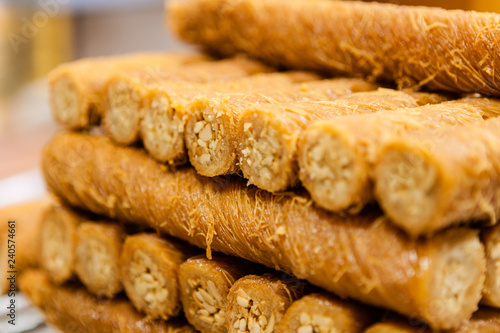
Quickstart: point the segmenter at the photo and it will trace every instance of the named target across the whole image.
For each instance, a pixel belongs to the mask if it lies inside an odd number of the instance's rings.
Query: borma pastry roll
[[[0,208],[0,220],[3,224],[0,229],[0,255],[2,259],[0,261],[0,295],[8,292],[11,288],[15,287],[15,283],[11,283],[9,271],[15,271],[18,273],[28,268],[40,265],[40,235],[44,212],[52,205],[52,201],[48,196],[31,201]]]
[[[500,310],[486,307],[482,307],[475,313],[469,321],[463,323],[460,328],[454,330],[446,331],[448,333],[492,333],[500,331]],[[427,333],[436,332],[429,328],[424,324],[413,319],[405,318],[391,318],[375,324],[368,328],[364,333]]]
[[[97,296],[103,297],[112,298],[122,290],[119,261],[124,239],[126,235],[122,225],[108,221],[103,222],[84,222],[79,225],[76,230],[76,241],[74,249],[74,265],[76,274],[81,282],[84,284],[88,291]]]
[[[229,291],[226,309],[226,323],[227,331],[236,333],[243,332],[264,332],[269,333],[274,332],[278,332],[278,326],[286,311],[294,301],[302,295],[305,287],[305,283],[295,278],[290,277],[283,273],[268,274],[260,275],[248,275],[237,280],[233,285]]]
[[[481,231],[481,239],[485,247],[486,257],[486,278],[483,293],[482,303],[494,307],[500,308],[500,225],[496,225],[496,226],[485,228]]]
[[[455,128],[423,131],[395,139],[385,145],[375,167],[376,195],[382,207],[395,223],[412,235],[427,234],[458,223],[485,220],[492,224],[497,223],[500,209],[500,118],[494,118],[486,121]]]
[[[293,83],[315,80],[319,80],[319,76],[308,72],[290,71],[291,72],[259,74],[228,82],[213,82],[209,84],[173,83],[155,86],[150,86],[143,105],[140,133],[145,148],[155,159],[173,165],[187,163],[187,153],[184,140],[185,126],[189,110],[189,105],[194,98],[200,95],[209,96],[224,92],[238,92],[242,93],[258,89],[274,89],[278,86],[288,86]]]
[[[346,300],[342,300],[335,296],[324,292],[307,295],[292,303],[284,315],[278,327],[278,332],[283,333],[296,332],[296,333],[329,332],[362,333],[364,329],[382,317],[380,310]]]
[[[243,52],[278,67],[325,71],[335,75],[362,75],[383,80],[393,80],[401,87],[420,85],[435,90],[445,90],[468,93],[478,92],[487,95],[500,95],[500,72],[497,67],[496,54],[496,44],[500,38],[500,33],[497,28],[500,18],[499,14],[468,11],[374,3],[323,0],[317,1],[300,0],[291,2],[287,0],[196,0],[184,1],[176,0],[168,3],[168,23],[177,34],[188,41],[202,45],[206,49],[227,55]]]
[[[171,333],[195,333],[196,331],[181,317],[166,321],[153,321],[149,320],[135,310],[128,300],[121,298],[112,300],[100,299],[91,294],[83,287],[74,283],[59,286],[52,284],[47,275],[39,270],[29,270],[22,274],[20,280],[20,288],[30,301],[34,305],[42,310],[48,322],[64,332],[114,333],[119,332],[137,333],[144,332],[152,333],[156,332]]]
[[[211,333],[226,332],[225,318],[226,314],[226,307],[229,290],[236,280],[250,273],[255,266],[242,259],[223,255],[224,254],[215,253],[210,260],[205,255],[201,255],[190,258],[180,265],[179,272],[179,279],[181,299],[185,315],[188,321],[199,331]]]
[[[320,207],[333,211],[339,211],[346,210],[356,213],[367,203],[373,200],[373,169],[380,150],[384,143],[393,138],[398,138],[409,132],[422,129],[461,125],[470,123],[483,122],[483,119],[498,114],[500,104],[498,100],[483,98],[467,98],[462,100],[445,102],[433,105],[428,105],[410,109],[401,109],[365,115],[354,115],[314,123],[309,126],[299,144],[299,155],[300,179],[311,195],[313,199]],[[407,220],[406,214],[402,219]]]
[[[106,103],[103,116],[103,123],[109,134],[117,143],[130,144],[138,140],[141,116],[142,104],[150,86],[160,87],[169,82],[181,82],[204,83],[215,81],[228,81],[264,72],[269,72],[270,68],[258,62],[242,57],[236,57],[217,61],[212,60],[202,61],[174,68],[169,68],[159,71],[148,69],[133,73],[118,72],[110,78],[106,86]]]
[[[119,263],[121,270],[122,283],[128,297],[137,310],[145,314],[151,319],[167,319],[179,315],[182,309],[179,290],[178,273],[179,266],[193,253],[189,247],[174,240],[168,240],[153,234],[142,233],[127,237],[124,243]]]
[[[456,328],[475,311],[480,300],[485,274],[484,250],[477,231],[464,228],[452,228],[428,238],[412,239],[395,227],[377,211],[367,210],[356,216],[341,216],[315,208],[307,196],[299,193],[285,193],[274,195],[246,184],[236,176],[212,178],[201,177],[190,167],[169,170],[137,148],[117,147],[107,139],[76,133],[60,133],[47,145],[43,155],[42,169],[49,189],[75,206],[90,209],[96,213],[150,226],[207,250],[208,258],[213,250],[236,256],[287,272],[341,296],[384,307],[424,320],[436,328]]]
[[[298,84],[293,87],[281,87],[270,89],[263,89],[245,93],[229,94],[215,97],[207,96],[201,96],[192,101],[188,118],[185,137],[190,161],[194,168],[202,175],[212,177],[236,172],[240,170],[236,153],[236,142],[238,135],[238,126],[240,118],[246,108],[256,103],[265,104],[272,104],[301,101],[324,100],[331,100],[356,91],[374,90],[375,85],[362,80],[341,78],[337,79],[322,80]]]
[[[86,127],[99,121],[105,104],[106,84],[113,74],[127,71],[132,72],[148,68],[153,72],[158,69],[175,68],[184,64],[204,60],[206,56],[196,55],[168,54],[164,53],[144,53],[115,57],[90,58],[64,64],[58,67],[49,74],[50,97],[53,114],[56,121],[70,128],[81,128]]]
[[[308,124],[315,121],[335,118],[346,115],[370,113],[379,111],[437,103],[443,101],[446,97],[435,94],[405,92],[382,88],[372,92],[360,92],[351,94],[334,101],[304,102],[277,104],[256,104],[246,109],[239,120],[238,133],[236,140],[237,154],[239,158],[239,164],[245,178],[258,187],[273,192],[281,191],[298,184],[297,140]]]
[[[76,212],[69,208],[58,204],[55,204],[48,209],[44,215],[41,227],[40,239],[41,248],[40,265],[47,273],[49,277],[54,283],[59,284],[71,279],[75,276],[75,264],[74,251],[76,243],[76,231],[79,225],[86,220],[85,216]]]

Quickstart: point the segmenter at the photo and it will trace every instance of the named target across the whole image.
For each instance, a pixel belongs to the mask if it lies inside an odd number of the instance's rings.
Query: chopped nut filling
[[[133,282],[135,291],[137,294],[144,302],[145,307],[156,309],[161,309],[167,299],[169,294],[165,280],[160,272],[158,265],[147,255],[140,251],[136,251],[134,260],[131,263],[130,272],[134,277]]]
[[[208,280],[204,287],[200,281],[196,281],[192,279],[188,279],[188,284],[193,290],[193,298],[198,306],[196,313],[200,319],[210,324],[225,325],[225,313],[224,309],[223,298],[213,281]]]
[[[239,290],[237,298],[237,302],[239,306],[240,317],[232,324],[233,332],[240,333],[246,332],[251,333],[273,333],[276,323],[275,313],[267,314],[262,312],[263,305],[258,302],[253,301],[243,290]]]

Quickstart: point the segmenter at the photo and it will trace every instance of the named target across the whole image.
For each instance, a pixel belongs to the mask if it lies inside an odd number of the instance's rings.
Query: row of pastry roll
[[[470,97],[449,101],[444,95],[379,88],[365,81],[357,79],[320,79],[315,75],[303,72],[262,73],[270,70],[259,63],[240,57],[220,61],[201,59],[179,66],[180,56],[162,55],[176,59],[177,67],[164,66],[154,74],[149,68],[130,72],[117,70],[108,73],[110,78],[101,92],[103,125],[114,141],[124,144],[133,143],[140,137],[149,153],[157,160],[171,164],[184,164],[188,158],[199,174],[207,176],[217,176],[241,171],[251,184],[272,192],[279,192],[302,183],[318,206],[333,211],[359,212],[366,204],[378,199],[389,216],[413,236],[435,232],[452,224],[487,218],[496,223],[499,208],[497,195],[484,195],[479,199],[472,191],[469,203],[477,204],[467,212],[454,212],[451,205],[441,207],[442,212],[435,212],[431,209],[422,210],[434,196],[418,206],[401,203],[403,196],[391,196],[396,202],[387,199],[387,193],[394,193],[393,188],[375,191],[376,184],[395,185],[386,178],[376,176],[374,170],[385,146],[399,140],[408,140],[418,132],[427,131],[442,133],[442,128],[477,123],[498,116],[500,101],[490,98]],[[67,80],[59,68],[54,74],[54,89],[60,80]],[[424,211],[429,216],[411,218],[406,216]],[[411,196],[421,194],[416,187],[405,191]],[[448,166],[458,170],[466,165],[449,157],[458,164]],[[53,97],[65,95],[63,90],[53,89]],[[491,183],[499,176],[493,172],[489,172]],[[136,61],[143,64],[145,55],[138,55]],[[79,61],[73,64],[74,72],[82,65]],[[473,181],[475,175],[468,173],[469,181]],[[109,63],[120,62],[115,59],[107,59]],[[69,71],[70,65],[64,65],[65,73]],[[81,96],[87,96],[90,92],[84,91]],[[94,60],[102,63],[106,60]],[[449,184],[456,187],[461,184]]]
[[[414,320],[401,318],[391,315],[379,321],[380,312],[349,301],[341,300],[327,293],[312,293],[292,302],[287,284],[268,276],[247,276],[234,284],[234,288],[230,293],[242,286],[251,288],[257,295],[265,293],[269,296],[273,296],[273,305],[283,302],[288,305],[282,308],[278,306],[274,310],[281,315],[281,319],[272,330],[266,330],[270,325],[257,322],[253,329],[221,329],[212,324],[199,329],[200,332],[295,332],[299,333],[310,332],[324,332],[373,333],[378,332],[403,333],[432,332],[425,324]],[[79,331],[92,333],[123,332],[198,332],[181,317],[174,318],[167,321],[159,320],[147,320],[134,309],[127,300],[119,297],[112,300],[98,299],[76,283],[61,285],[54,285],[42,270],[31,269],[22,274],[20,285],[23,291],[37,307],[43,310],[49,322],[64,332],[72,332]],[[473,332],[496,332],[500,327],[500,312],[496,309],[484,307],[477,311],[472,318],[458,329],[446,332],[458,333]],[[245,312],[251,312],[253,305],[248,306],[240,296],[240,305],[235,302],[236,306]],[[228,297],[228,303],[234,295]],[[256,301],[261,299],[256,295]],[[253,313],[247,317],[252,318]]]
[[[179,316],[182,307],[189,323],[196,329],[202,332],[328,332],[333,331],[352,332],[376,332],[391,328],[396,332],[428,331],[425,324],[413,318],[406,319],[356,302],[344,300],[309,285],[284,273],[274,273],[240,259],[216,253],[209,260],[204,254],[186,258],[196,253],[194,249],[169,237],[162,237],[136,229],[57,205],[46,210],[41,219],[41,251],[40,264],[45,270],[23,272],[21,287],[34,304],[44,311],[49,322],[65,331],[83,326],[91,332],[105,332],[114,327],[124,331],[176,329],[182,331],[193,331]],[[482,236],[487,256],[487,276],[482,303],[499,306],[491,297],[498,288],[494,285],[488,286],[488,278],[498,280],[499,273],[495,266],[494,249],[500,245],[500,228],[482,230]],[[458,333],[477,327],[492,331],[500,326],[500,311],[483,307],[475,313],[470,321],[464,322]],[[118,293],[123,285],[130,303]],[[73,275],[77,276],[85,287],[79,287]],[[70,272],[63,280],[61,272]]]
[[[357,215],[341,216],[315,207],[305,192],[273,194],[248,186],[236,176],[209,178],[199,177],[191,167],[170,169],[148,156],[142,149],[115,146],[108,138],[81,133],[61,133],[50,142],[44,152],[42,167],[49,189],[68,204],[104,216],[134,223],[143,228],[148,227],[206,249],[208,258],[216,251],[242,258],[290,273],[330,292],[368,304],[393,310],[401,314],[425,321],[434,329],[456,328],[475,312],[480,302],[498,307],[498,236],[494,235],[497,228],[485,229],[481,232],[464,227],[449,229],[439,232],[428,238],[412,238],[398,229],[377,209],[367,209]],[[130,283],[146,296],[149,276]],[[139,272],[153,272],[136,263],[131,270]],[[143,253],[155,242],[143,241]],[[125,259],[134,260],[134,255],[128,254]],[[147,262],[140,254],[136,260]],[[125,263],[121,263],[121,270],[129,266]],[[122,285],[127,292],[127,282]]]

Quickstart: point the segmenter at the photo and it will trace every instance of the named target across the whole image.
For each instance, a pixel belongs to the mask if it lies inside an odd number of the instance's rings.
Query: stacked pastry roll
[[[51,94],[55,119],[69,129],[53,137],[43,152],[42,169],[48,189],[58,199],[42,220],[40,269],[24,273],[20,286],[47,315],[47,320],[67,332],[70,326],[97,332],[110,331],[293,332],[494,332],[500,328],[500,227],[500,106],[495,51],[500,15],[372,3],[294,0],[190,0],[168,2],[168,21],[176,33],[222,59],[203,55],[139,54],[114,58],[89,59],[63,65],[51,74]]]

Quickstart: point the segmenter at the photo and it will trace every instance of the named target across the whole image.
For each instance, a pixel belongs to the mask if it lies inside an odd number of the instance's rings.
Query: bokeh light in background
[[[0,206],[16,201],[12,185],[6,186],[8,177],[25,174],[36,175],[41,149],[57,128],[51,119],[46,82],[46,74],[60,63],[84,57],[110,55],[151,50],[184,50],[190,48],[180,43],[165,29],[163,12],[164,0],[0,0],[0,202]],[[500,0],[387,0],[381,2],[389,2],[398,4],[439,6],[451,9],[456,8],[500,12]],[[17,186],[17,192],[25,196],[28,189]],[[33,195],[44,189],[33,189]]]

